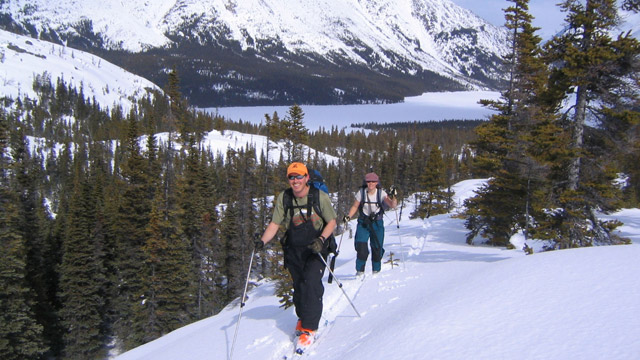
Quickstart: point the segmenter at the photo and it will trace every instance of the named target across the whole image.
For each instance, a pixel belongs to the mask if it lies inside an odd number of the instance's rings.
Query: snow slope
[[[27,37],[0,30],[0,97],[6,96],[15,99],[20,95],[26,95],[33,99],[37,98],[32,86],[36,76],[41,76],[46,71],[55,87],[58,78],[62,79],[69,85],[83,90],[85,97],[94,98],[102,107],[111,108],[115,103],[121,106],[126,114],[132,105],[130,97],[137,98],[144,97],[149,89],[161,90],[150,81],[126,71],[101,58],[82,51]]]
[[[633,239],[633,245],[586,248],[525,255],[522,250],[465,245],[463,221],[443,214],[424,220],[407,220],[411,205],[407,205],[397,227],[394,212],[387,213],[385,262],[392,252],[399,263],[395,267],[386,262],[381,273],[372,276],[369,268],[363,282],[354,277],[355,252],[348,232],[344,237],[335,272],[361,316],[357,316],[336,284],[325,284],[323,321],[318,342],[303,356],[292,356],[291,336],[296,320],[293,309],[280,309],[272,283],[263,281],[250,291],[238,325],[239,308],[237,300],[217,315],[177,330],[159,339],[120,355],[117,360],[150,359],[246,359],[312,358],[317,359],[543,359],[548,360],[582,359],[637,359],[640,352],[640,280],[637,275],[640,271],[640,209],[627,209],[612,215],[626,223],[621,229],[622,234]],[[468,180],[455,187],[459,205],[480,184],[481,180]],[[230,354],[236,328],[238,334],[233,354]]]

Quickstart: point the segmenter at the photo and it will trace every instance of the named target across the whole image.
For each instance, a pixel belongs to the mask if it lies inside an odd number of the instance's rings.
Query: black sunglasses
[[[368,183],[376,183],[379,181],[365,181]]]
[[[306,175],[289,175],[288,178],[290,180],[298,179],[299,180],[303,179]]]

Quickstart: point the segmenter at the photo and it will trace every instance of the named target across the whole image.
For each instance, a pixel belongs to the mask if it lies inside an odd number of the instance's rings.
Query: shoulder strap
[[[292,218],[293,216],[293,195],[292,190],[293,189],[289,188],[284,191],[283,197],[283,201],[284,213],[286,214],[288,210],[290,212],[289,217]]]
[[[321,219],[324,221],[320,207],[320,201],[319,197],[320,197],[319,189],[312,185],[311,185],[309,190],[307,202],[309,208],[313,207],[313,208]]]
[[[377,214],[375,215],[379,215],[384,213],[384,205],[381,198],[381,189],[379,186],[377,189],[376,200],[379,210]],[[361,194],[361,200],[358,209],[359,212],[362,213],[365,202],[365,188],[361,188],[360,190]]]
[[[311,213],[311,209],[313,208],[323,221],[322,212],[320,208],[319,191],[314,185],[310,185],[309,191],[307,197],[307,214]],[[294,211],[293,200],[293,192],[291,188],[284,190],[283,201],[284,212],[289,212],[289,218],[292,219]]]
[[[377,201],[379,208],[379,212],[377,213],[381,215],[383,214],[385,210],[384,205],[381,198],[381,192],[382,192],[380,187],[378,187],[377,192]]]

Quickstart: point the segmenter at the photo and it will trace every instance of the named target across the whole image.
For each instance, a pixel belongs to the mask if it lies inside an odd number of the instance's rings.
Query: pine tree
[[[21,234],[20,226],[19,201],[8,185],[11,181],[9,170],[12,166],[8,156],[9,130],[5,112],[0,109],[0,315],[0,358],[11,360],[38,358],[48,350],[43,341],[43,326],[37,322],[32,301],[34,294],[26,280],[27,264],[25,241]]]
[[[192,285],[196,287],[197,299],[193,306],[197,308],[197,317],[203,317],[209,315],[213,307],[211,302],[207,300],[213,288],[209,271],[212,267],[213,235],[213,228],[216,217],[215,210],[212,206],[214,195],[207,180],[206,171],[206,162],[203,154],[192,141],[187,156],[183,176],[179,177],[178,188],[178,206],[180,210],[180,225],[189,246],[191,256],[190,261],[193,276],[191,277]]]
[[[209,316],[218,312],[223,305],[218,299],[219,295],[215,285],[215,280],[218,274],[216,258],[216,254],[219,249],[218,212],[217,207],[220,197],[217,192],[218,189],[215,182],[217,170],[214,166],[214,162],[209,153],[206,157],[203,152],[200,166],[203,176],[203,180],[201,192],[203,200],[203,204],[201,218],[201,225],[199,245],[201,248],[200,270],[197,274],[201,274],[198,282],[197,291],[197,311],[195,311],[197,318],[203,318]]]
[[[142,277],[144,290],[144,297],[142,301],[142,307],[136,315],[140,318],[135,322],[142,326],[140,342],[147,342],[155,339],[191,322],[192,318],[193,298],[194,293],[192,276],[191,257],[187,240],[181,232],[176,202],[168,186],[164,186],[157,191],[153,204],[148,227],[148,235],[143,249],[145,265]]]
[[[297,105],[293,105],[289,108],[288,115],[281,123],[281,128],[284,129],[285,138],[287,142],[288,158],[289,162],[294,161],[304,161],[303,145],[308,143],[308,131],[304,124],[304,113],[301,107]]]
[[[168,75],[166,92],[169,97],[170,103],[169,125],[170,131],[176,130],[180,133],[181,139],[181,144],[185,147],[188,143],[188,136],[192,130],[188,121],[187,108],[180,91],[180,80],[177,72],[174,68]]]
[[[447,194],[445,190],[445,165],[443,161],[442,154],[438,146],[433,145],[420,180],[421,190],[423,193],[420,197],[420,204],[416,211],[415,215],[421,218],[428,218],[433,215],[441,214],[447,212]]]
[[[223,279],[226,284],[224,290],[224,296],[221,297],[224,303],[228,303],[236,297],[241,296],[243,285],[242,272],[243,274],[242,263],[241,240],[238,225],[240,218],[239,211],[235,201],[227,205],[222,217],[220,225],[222,250],[223,261],[220,265]]]
[[[571,157],[563,180],[566,185],[560,187],[554,200],[560,210],[554,213],[550,221],[560,224],[557,228],[561,235],[556,240],[560,248],[618,242],[611,234],[611,226],[596,219],[595,210],[608,211],[615,210],[619,205],[620,196],[613,183],[611,174],[617,172],[611,166],[610,157],[598,157],[595,151],[611,151],[611,146],[598,149],[601,145],[590,142],[591,136],[587,137],[584,131],[591,132],[592,128],[586,126],[589,118],[601,124],[604,132],[610,132],[621,124],[620,120],[631,114],[621,105],[637,95],[637,91],[630,86],[629,77],[633,75],[634,64],[640,52],[639,42],[628,35],[621,35],[614,41],[609,35],[617,23],[617,11],[615,0],[589,0],[585,3],[574,0],[566,0],[559,5],[567,14],[566,19],[568,30],[563,36],[554,38],[547,48],[548,61],[555,65],[550,84],[551,91],[563,97],[570,93],[575,93],[575,101],[568,116],[562,118],[563,124],[572,137],[567,147]],[[593,135],[602,136],[602,132],[595,131]]]
[[[64,250],[60,272],[60,285],[63,304],[60,314],[64,328],[65,358],[76,359],[98,359],[106,356],[105,318],[104,313],[106,276],[104,266],[104,246],[102,232],[96,217],[96,205],[100,203],[94,196],[85,166],[86,154],[77,153],[75,159],[75,183],[67,220],[66,233],[63,244]]]
[[[511,51],[505,63],[509,76],[508,89],[502,93],[501,101],[483,101],[485,105],[500,112],[491,117],[488,123],[476,127],[478,139],[472,143],[477,152],[474,162],[474,173],[491,177],[486,185],[479,189],[476,196],[466,202],[466,227],[471,231],[467,236],[467,242],[471,244],[477,235],[487,238],[492,245],[509,246],[509,239],[517,231],[526,227],[529,220],[530,205],[529,200],[533,191],[531,178],[536,172],[532,170],[537,164],[528,154],[529,134],[545,116],[544,108],[540,106],[538,96],[544,91],[547,78],[547,71],[540,54],[540,38],[534,34],[538,30],[531,25],[532,18],[528,11],[528,0],[509,0],[515,4],[505,10],[506,26],[511,32]]]
[[[128,134],[125,141],[125,157],[121,168],[122,178],[119,185],[118,212],[115,229],[116,243],[116,257],[114,264],[117,270],[118,277],[117,281],[118,297],[114,305],[118,318],[115,323],[116,333],[125,343],[125,349],[141,344],[140,339],[145,335],[140,333],[142,326],[135,322],[134,314],[140,309],[140,297],[144,294],[140,276],[143,270],[144,260],[142,250],[146,236],[146,232],[151,208],[150,185],[152,181],[148,176],[148,163],[142,155],[138,141],[138,131],[135,117],[130,116],[128,122],[129,126]]]

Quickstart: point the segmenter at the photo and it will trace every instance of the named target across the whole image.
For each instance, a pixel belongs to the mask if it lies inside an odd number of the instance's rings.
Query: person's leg
[[[286,259],[286,267],[290,274],[292,279],[293,293],[293,301],[296,314],[299,319],[301,318],[302,298],[301,294],[304,292],[304,264],[301,260],[300,253],[302,248],[298,247],[288,247],[288,248],[284,255]]]
[[[324,262],[320,259],[318,254],[310,253],[305,262],[303,273],[304,281],[299,285],[301,293],[298,312],[304,329],[313,330],[317,330],[322,315],[323,307],[323,301],[324,287],[322,283],[322,279],[324,274],[325,266]]]
[[[369,231],[359,220],[358,222],[354,243],[356,252],[356,271],[363,272],[365,268],[365,265],[369,255],[368,243],[369,237]]]
[[[371,224],[373,231],[371,241],[372,271],[377,272],[381,270],[381,261],[385,251],[383,247],[384,243],[384,227],[383,220],[379,220]]]

